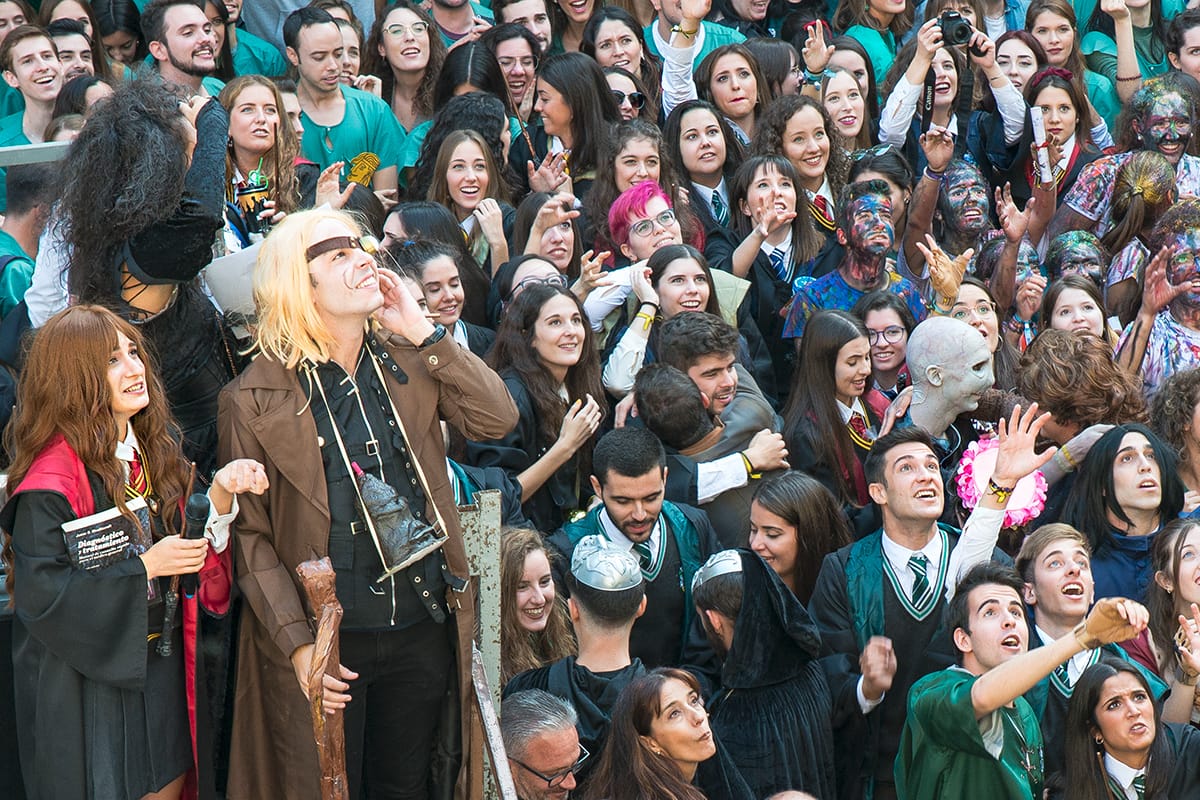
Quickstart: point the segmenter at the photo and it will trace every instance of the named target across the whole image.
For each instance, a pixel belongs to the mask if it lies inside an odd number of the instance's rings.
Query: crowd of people
[[[0,147],[67,142],[50,163],[43,148],[15,149],[0,177],[0,406],[8,490],[0,521],[12,664],[0,794],[32,798],[319,798],[481,798],[485,756],[471,664],[479,604],[458,509],[486,489],[501,497],[499,732],[519,800],[1191,799],[1200,795],[1200,142],[1200,12],[1177,0],[674,0],[390,0],[42,0],[0,0]],[[344,737],[345,775],[331,777],[314,710]],[[334,574],[320,606],[310,561],[324,557]]]

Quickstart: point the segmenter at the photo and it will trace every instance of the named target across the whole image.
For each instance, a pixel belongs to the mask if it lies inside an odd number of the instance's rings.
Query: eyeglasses
[[[950,315],[954,320],[966,321],[970,315],[978,319],[983,320],[989,319],[995,315],[996,311],[994,304],[985,300],[972,307],[968,306],[955,306]]]
[[[531,286],[542,284],[563,288],[568,287],[568,281],[565,275],[559,274],[543,277],[532,276],[525,278],[515,285],[510,293],[510,298],[522,290]]]
[[[572,766],[548,776],[532,768],[515,758],[509,757],[509,759],[521,767],[547,783],[549,788],[559,788],[568,776],[577,772],[591,755],[581,743],[578,758]]]
[[[882,337],[885,342],[894,344],[898,342],[902,339],[906,332],[904,328],[899,326],[890,326],[882,330],[874,330],[868,329],[868,339],[871,346],[877,345]]]
[[[399,39],[409,32],[414,36],[418,37],[426,33],[429,27],[428,23],[421,21],[417,21],[410,25],[406,25],[401,23],[396,23],[388,26],[384,29],[388,35]]]
[[[643,219],[632,224],[629,229],[630,233],[639,237],[647,237],[652,233],[656,224],[660,227],[666,228],[673,224],[676,220],[675,212],[668,208],[653,218]]]
[[[872,158],[880,156],[888,152],[893,149],[891,145],[884,144],[880,144],[869,148],[857,150],[851,154],[851,159],[855,162],[868,158]]]
[[[623,105],[627,98],[632,107],[636,110],[642,109],[646,101],[646,96],[640,92],[633,92],[628,94],[614,89],[611,92],[618,105]]]
[[[519,57],[521,58],[509,57],[499,58],[498,62],[503,71],[508,71],[519,64],[523,69],[532,70],[536,68],[538,62],[535,57]]]

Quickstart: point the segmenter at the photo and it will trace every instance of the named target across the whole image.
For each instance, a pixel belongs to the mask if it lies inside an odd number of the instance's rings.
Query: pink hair
[[[608,216],[608,223],[612,241],[618,245],[628,243],[629,229],[632,221],[644,215],[649,202],[656,197],[664,200],[669,208],[674,208],[670,198],[656,181],[644,181],[633,186],[621,193],[610,208]]]

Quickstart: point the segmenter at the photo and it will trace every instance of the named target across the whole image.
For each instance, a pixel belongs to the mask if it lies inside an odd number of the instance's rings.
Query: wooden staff
[[[308,677],[308,688],[315,739],[318,750],[322,776],[321,787],[323,800],[349,800],[345,761],[344,719],[342,709],[326,715],[323,706],[323,676],[329,674],[340,680],[339,631],[343,610],[336,597],[335,574],[328,557],[303,562],[296,569],[318,623],[315,644]]]

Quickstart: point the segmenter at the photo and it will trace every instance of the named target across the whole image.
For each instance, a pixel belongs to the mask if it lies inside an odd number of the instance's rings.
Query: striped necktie
[[[715,219],[720,225],[724,226],[728,225],[729,219],[729,211],[719,192],[714,190],[712,194],[712,199],[711,203]]]
[[[1136,792],[1137,800],[1144,800],[1145,796],[1145,778],[1144,774],[1137,774],[1132,781],[1132,786]]]
[[[773,269],[777,276],[781,281],[787,281],[788,270],[786,264],[786,250],[782,248],[775,248],[769,255],[769,259]]]
[[[149,492],[149,484],[148,477],[145,473],[138,452],[134,449],[132,459],[129,466],[129,485],[131,489],[139,495],[144,496]]]
[[[651,568],[653,552],[648,540],[647,541],[639,542],[633,544],[633,549],[637,556],[642,570],[647,573]]]
[[[912,556],[909,561],[909,567],[913,570],[915,577],[912,592],[913,605],[918,609],[925,608],[930,601],[933,590],[928,578],[928,561],[923,554],[917,553]]]

